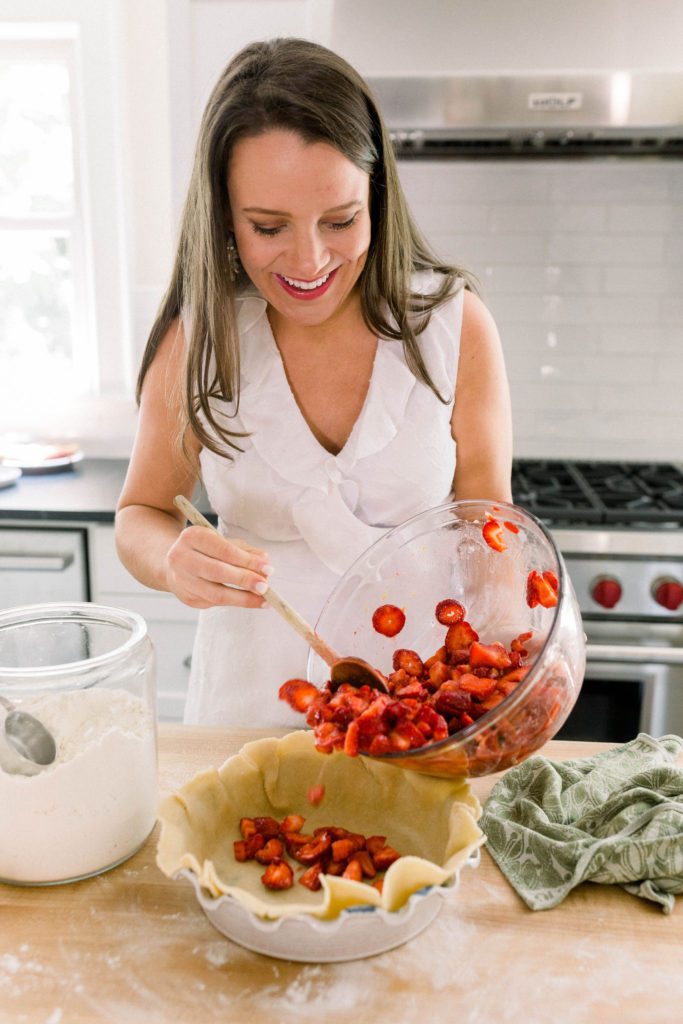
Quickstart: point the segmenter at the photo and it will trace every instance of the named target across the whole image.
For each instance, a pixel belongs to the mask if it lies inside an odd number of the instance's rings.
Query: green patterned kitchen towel
[[[683,768],[674,764],[683,746],[682,737],[669,735],[657,740],[642,732],[634,740],[589,757],[557,762],[535,755],[509,771],[494,785],[480,821],[490,854],[523,900],[533,910],[549,909],[560,903],[571,889],[584,881],[618,884],[630,893],[661,904],[665,914],[673,911],[675,894],[683,892]]]

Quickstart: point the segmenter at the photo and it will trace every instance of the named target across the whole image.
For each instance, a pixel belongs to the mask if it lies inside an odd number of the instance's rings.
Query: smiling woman
[[[234,146],[228,169],[228,187],[234,236],[244,271],[269,304],[271,323],[278,338],[277,323],[291,320],[302,327],[329,326],[329,319],[339,322],[349,311],[349,301],[365,264],[371,238],[369,199],[369,174],[355,165],[336,149],[325,143],[309,143],[292,131],[273,130],[252,138],[244,138]],[[325,302],[311,302],[325,297]]]
[[[511,450],[509,400],[498,333],[465,271],[441,262],[417,230],[403,197],[389,136],[367,85],[346,62],[322,46],[296,38],[248,45],[222,73],[204,112],[172,279],[151,332],[139,375],[140,417],[137,438],[117,513],[117,546],[123,562],[139,580],[201,610],[194,652],[186,719],[210,723],[290,725],[296,716],[277,701],[278,684],[305,671],[307,648],[286,626],[259,612],[273,571],[277,589],[308,621],[315,621],[330,590],[355,558],[390,526],[455,496],[509,500]],[[220,534],[186,525],[173,502],[178,493],[190,498],[200,479],[218,516]]]

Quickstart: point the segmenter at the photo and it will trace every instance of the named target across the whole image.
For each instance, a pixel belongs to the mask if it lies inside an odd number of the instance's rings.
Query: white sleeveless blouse
[[[367,399],[343,449],[335,456],[322,447],[311,432],[290,389],[266,313],[266,302],[256,293],[237,299],[241,352],[241,390],[237,415],[223,402],[214,406],[231,430],[245,431],[250,436],[237,441],[244,450],[231,462],[204,449],[200,458],[205,487],[222,535],[242,538],[267,551],[273,570],[271,583],[313,625],[338,579],[358,556],[389,528],[450,498],[455,467],[455,445],[450,432],[453,401],[444,405],[407,367],[400,342],[379,338]],[[243,727],[301,727],[304,721],[277,698],[280,685],[290,678],[305,677],[308,647],[273,609],[214,608],[200,611],[185,716],[186,723]],[[463,291],[434,312],[419,340],[426,365],[441,395],[454,395],[463,307]],[[413,284],[425,294],[435,286],[435,274],[418,274]]]

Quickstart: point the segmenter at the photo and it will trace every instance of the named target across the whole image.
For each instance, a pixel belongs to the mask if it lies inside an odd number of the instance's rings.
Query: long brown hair
[[[236,141],[280,127],[297,133],[307,142],[328,142],[370,176],[371,245],[359,282],[362,315],[369,329],[381,336],[401,340],[409,368],[446,403],[452,396],[439,395],[422,355],[418,339],[428,322],[432,310],[452,296],[463,285],[474,287],[472,279],[461,269],[439,262],[411,217],[401,186],[391,141],[374,98],[360,75],[342,58],[319,44],[292,37],[249,44],[230,61],[213,89],[202,118],[172,277],[151,331],[139,370],[136,397],[139,402],[146,373],[169,326],[182,314],[188,343],[185,401],[187,424],[204,447],[230,457],[243,433],[228,430],[215,416],[211,405],[216,398],[228,402],[234,415],[238,410],[240,363],[234,296],[249,282],[244,274],[232,281],[228,252],[231,218],[227,184],[228,164]],[[424,297],[411,289],[411,274],[422,269],[436,270],[442,278],[436,291]]]

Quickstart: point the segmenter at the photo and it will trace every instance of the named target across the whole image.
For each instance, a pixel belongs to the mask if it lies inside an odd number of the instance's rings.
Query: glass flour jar
[[[0,846],[0,881],[33,885],[73,881],[97,874],[123,862],[145,843],[154,826],[158,809],[155,656],[143,617],[130,611],[84,603],[57,603],[22,607],[0,612],[0,693],[19,709],[36,716],[51,732],[58,748],[54,763],[43,768],[23,758],[7,741],[4,729],[5,710],[0,707],[0,816],[6,824]]]

